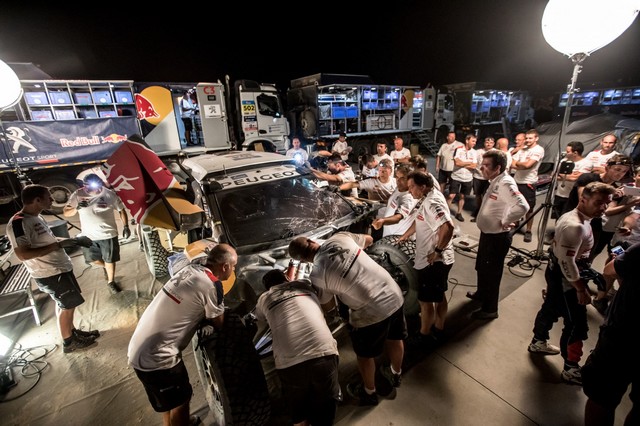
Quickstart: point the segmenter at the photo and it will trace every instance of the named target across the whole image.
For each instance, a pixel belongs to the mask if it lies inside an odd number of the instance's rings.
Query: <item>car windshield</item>
[[[337,194],[317,187],[309,177],[303,176],[296,177],[217,192],[215,196],[230,243],[236,247],[273,242],[309,232],[333,222],[353,212],[349,204]]]

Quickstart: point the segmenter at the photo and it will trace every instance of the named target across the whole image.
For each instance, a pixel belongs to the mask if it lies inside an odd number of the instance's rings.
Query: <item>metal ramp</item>
[[[431,135],[431,134],[423,130],[414,130],[412,133],[414,139],[417,139],[421,145],[427,149],[431,155],[435,157],[438,153],[439,147],[434,140]]]

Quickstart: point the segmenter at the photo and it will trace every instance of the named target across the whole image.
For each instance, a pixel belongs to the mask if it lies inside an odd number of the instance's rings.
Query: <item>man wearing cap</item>
[[[324,180],[333,185],[340,185],[347,182],[355,182],[356,180],[355,175],[350,166],[346,164],[338,153],[334,153],[328,158],[327,167],[330,173],[325,173],[315,169],[311,168],[311,171],[317,179]],[[354,197],[358,196],[356,188],[353,188],[348,195]]]
[[[71,217],[78,213],[82,230],[82,234],[90,238],[93,242],[91,247],[82,249],[86,262],[104,268],[109,290],[113,294],[120,292],[120,287],[115,281],[116,262],[120,260],[120,252],[118,238],[118,230],[113,210],[118,210],[123,226],[123,238],[127,239],[132,235],[128,225],[128,217],[122,202],[115,192],[105,187],[103,181],[95,174],[88,174],[84,180],[84,186],[72,193],[63,211],[64,217]]]
[[[346,134],[340,131],[338,139],[333,145],[332,149],[332,153],[338,153],[343,161],[348,161],[348,156],[351,151],[346,141]]]

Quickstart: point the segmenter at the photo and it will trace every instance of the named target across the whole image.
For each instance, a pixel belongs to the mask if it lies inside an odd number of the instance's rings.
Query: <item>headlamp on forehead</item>
[[[102,188],[103,184],[103,183],[99,176],[98,176],[94,174],[90,174],[84,179],[84,183],[85,187],[91,190],[96,190]]]

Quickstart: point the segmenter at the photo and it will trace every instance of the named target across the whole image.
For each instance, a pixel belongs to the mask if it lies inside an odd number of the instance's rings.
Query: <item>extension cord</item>
[[[516,255],[506,264],[510,267],[512,267],[516,266],[522,262],[523,262],[524,258],[520,255]]]

